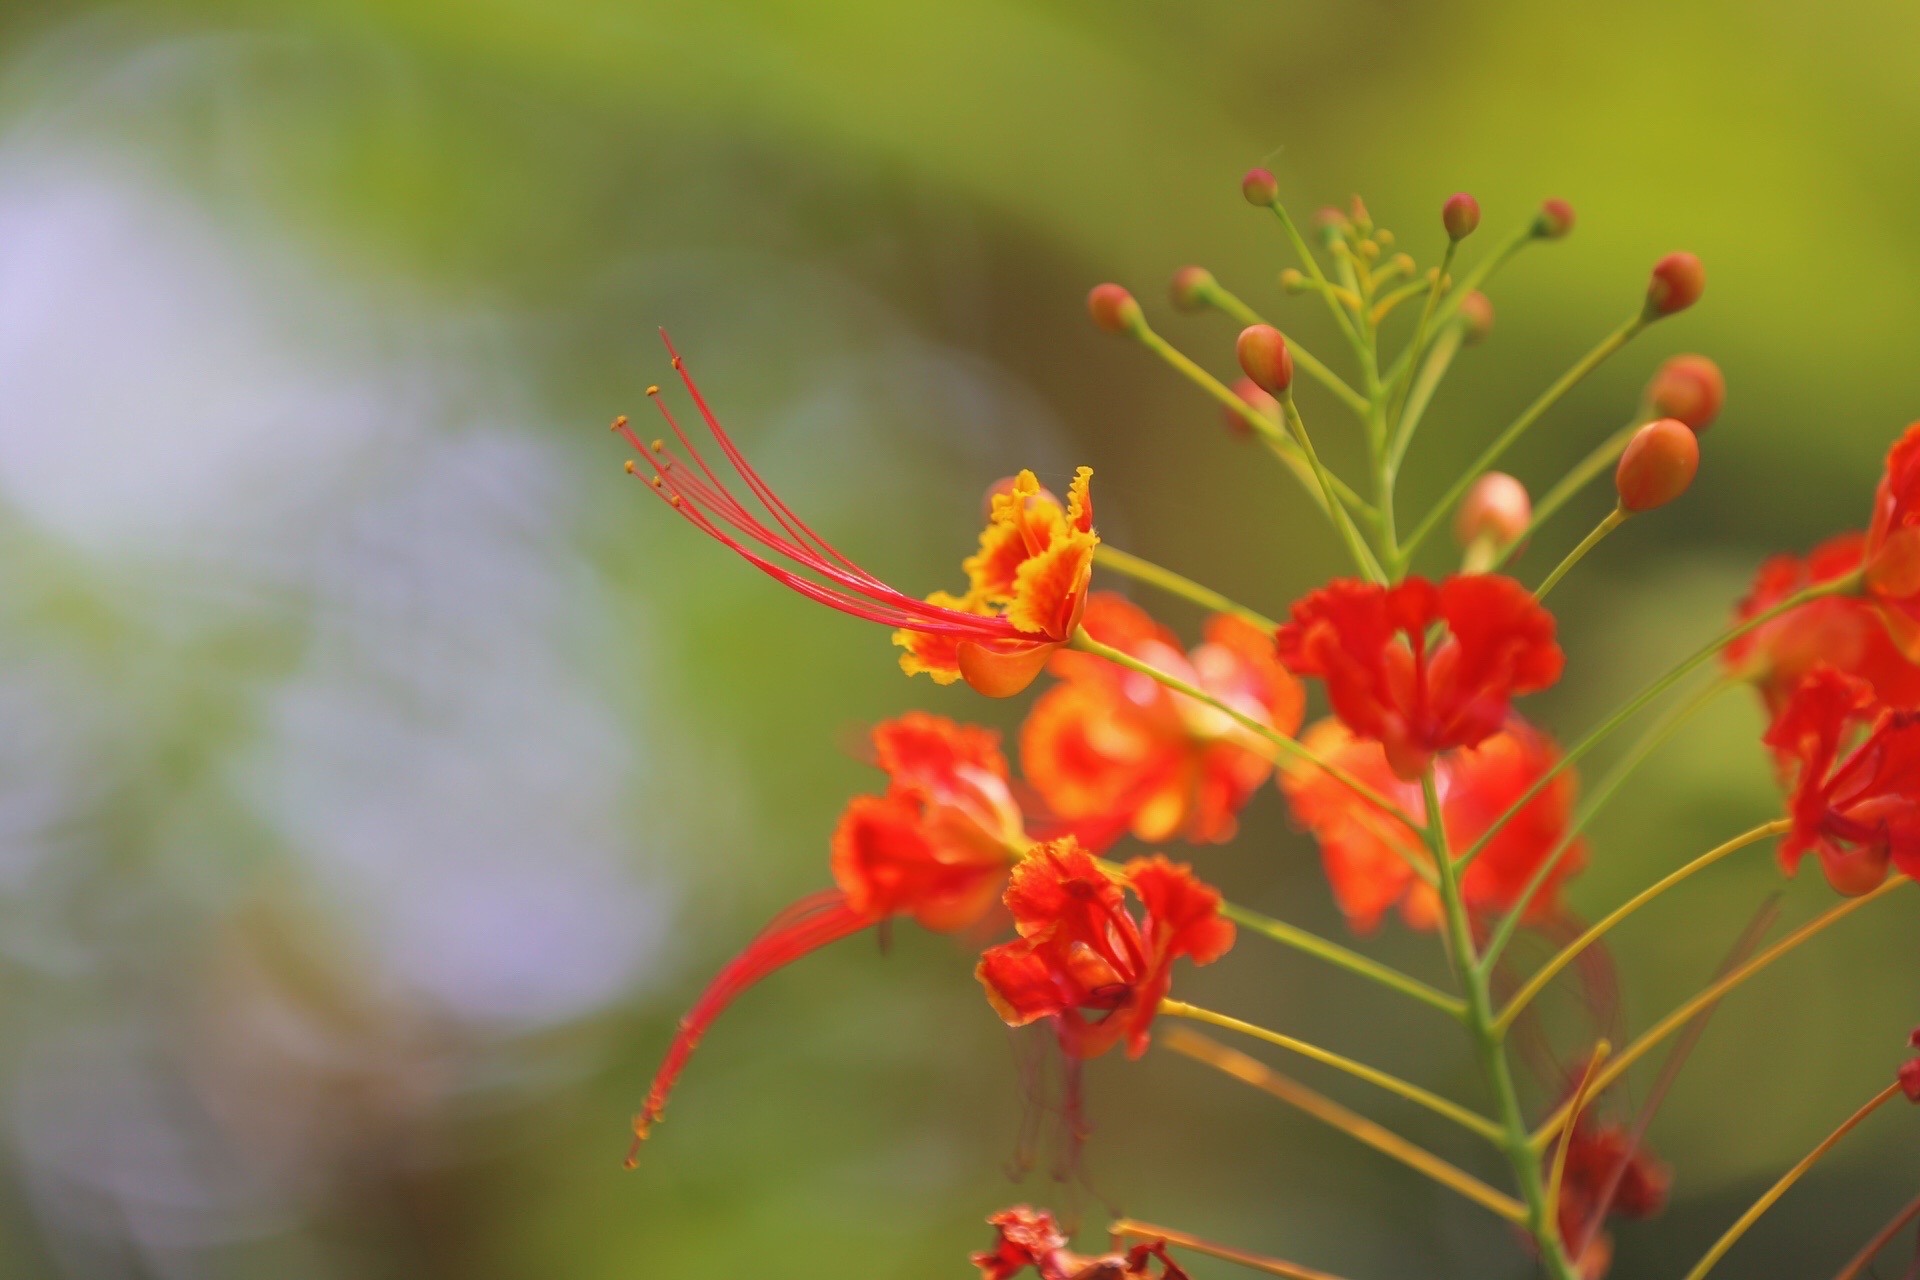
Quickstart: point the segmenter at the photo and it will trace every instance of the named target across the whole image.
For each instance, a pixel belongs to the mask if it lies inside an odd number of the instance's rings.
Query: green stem
[[[1814,600],[1857,591],[1865,577],[1862,570],[1844,577],[1813,585],[1728,630],[1650,684],[1625,705],[1600,723],[1537,780],[1459,859],[1459,869],[1463,872],[1510,820],[1559,775],[1632,716],[1737,639],[1777,617]]]
[[[1650,322],[1643,313],[1636,313],[1607,336],[1563,374],[1496,438],[1453,484],[1416,528],[1403,547],[1403,559],[1411,555],[1419,545],[1452,510],[1476,478],[1494,464],[1513,443],[1569,391],[1609,357],[1621,348]]]
[[[1534,596],[1536,601],[1542,600],[1563,577],[1595,546],[1626,520],[1629,514],[1623,507],[1616,506],[1580,543],[1576,545],[1550,573],[1536,590]]]
[[[1441,263],[1432,279],[1426,302],[1409,344],[1407,357],[1400,375],[1388,381],[1393,390],[1387,420],[1389,426],[1396,427],[1405,406],[1415,371],[1419,368],[1437,305],[1447,286],[1448,278],[1460,242],[1450,238]]]
[[[1501,1126],[1501,1146],[1508,1159],[1526,1214],[1525,1224],[1551,1280],[1578,1280],[1578,1274],[1562,1248],[1550,1210],[1540,1154],[1530,1140],[1501,1031],[1495,1021],[1488,981],[1475,956],[1473,935],[1460,889],[1459,876],[1449,850],[1435,774],[1430,766],[1422,779],[1428,821],[1424,835],[1440,872],[1440,889],[1449,955],[1466,999],[1466,1020],[1481,1067],[1495,1096],[1497,1117]]]
[[[1530,220],[1504,240],[1487,258],[1481,260],[1445,298],[1436,316],[1437,322],[1443,323],[1453,317],[1466,297],[1483,287],[1490,278],[1525,246],[1538,238],[1533,230],[1534,222]]]
[[[1497,1144],[1504,1141],[1504,1130],[1492,1121],[1452,1101],[1402,1079],[1316,1045],[1228,1015],[1171,999],[1163,999],[1158,1007],[1161,1014],[1203,1022],[1261,1040],[1345,1073],[1416,1104]]]
[[[1444,326],[1435,337],[1423,365],[1413,381],[1388,450],[1387,463],[1391,474],[1396,477],[1412,438],[1434,394],[1464,342],[1465,326],[1457,323]]]
[[[1489,974],[1528,911],[1533,900],[1551,878],[1556,867],[1586,827],[1624,783],[1627,777],[1696,713],[1721,693],[1739,682],[1723,675],[1703,687],[1699,692],[1660,718],[1608,771],[1577,812],[1555,849],[1541,864],[1493,934],[1480,962]]]
[[[1282,388],[1281,403],[1285,417],[1298,443],[1313,469],[1333,509],[1335,522],[1358,568],[1369,581],[1381,583],[1386,582],[1386,575],[1354,524],[1349,513],[1335,499],[1334,479],[1320,459],[1297,409],[1290,387]]]
[[[1069,644],[1075,649],[1096,655],[1127,669],[1149,677],[1162,686],[1222,712],[1254,734],[1272,744],[1285,754],[1319,768],[1364,799],[1413,828],[1421,826],[1403,808],[1345,770],[1273,727],[1192,684],[1099,641],[1082,628],[1076,631]]]
[[[1268,206],[1279,220],[1297,255],[1318,287],[1318,291],[1325,300],[1336,323],[1354,349],[1357,356],[1362,354],[1362,342],[1352,318],[1333,295],[1332,287],[1326,278],[1316,257],[1311,251],[1282,203],[1277,198]]]
[[[1266,632],[1276,630],[1278,622],[1177,573],[1117,549],[1103,542],[1095,549],[1095,564],[1156,587],[1213,612],[1235,615]]]
[[[1310,932],[1230,903],[1223,903],[1219,912],[1237,925],[1412,998],[1452,1017],[1458,1018],[1464,1015],[1464,1002],[1395,969]]]
[[[1297,367],[1321,383],[1357,415],[1364,416],[1368,410],[1368,402],[1327,365],[1298,343],[1291,334],[1285,334],[1287,344]],[[1243,326],[1264,325],[1278,329],[1262,317],[1238,297],[1216,282],[1200,291],[1200,301],[1212,306]]]

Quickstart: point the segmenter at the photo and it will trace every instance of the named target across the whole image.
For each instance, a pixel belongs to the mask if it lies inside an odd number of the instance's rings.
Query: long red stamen
[[[875,917],[851,909],[841,891],[835,888],[804,898],[782,911],[744,950],[720,970],[679,1024],[679,1030],[659,1069],[642,1108],[633,1121],[634,1137],[625,1161],[628,1168],[635,1166],[639,1148],[664,1112],[669,1095],[692,1052],[715,1019],[744,991],[776,970],[813,951],[876,923]]]

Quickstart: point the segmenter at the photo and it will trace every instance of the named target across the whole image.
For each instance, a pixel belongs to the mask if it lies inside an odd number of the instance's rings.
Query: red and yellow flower
[[[1128,831],[1146,843],[1180,838],[1196,843],[1222,842],[1234,836],[1238,813],[1271,772],[1270,746],[1220,709],[1173,692],[1152,678],[1088,654],[1062,650],[1051,662],[1061,681],[1035,702],[1020,733],[1020,754],[1024,775],[1052,813],[1089,845],[1098,849]],[[1300,684],[1277,659],[1270,634],[1235,616],[1217,614],[1207,622],[1204,643],[1185,653],[1174,634],[1125,598],[1097,592],[1088,601],[1082,625],[1094,638],[1196,686],[1226,705],[1286,735],[1299,728],[1304,700]]]
[[[1379,743],[1395,776],[1409,781],[1420,777],[1436,752],[1473,746],[1501,730],[1513,696],[1539,691],[1557,681],[1564,663],[1552,616],[1516,581],[1496,574],[1455,575],[1436,585],[1416,576],[1390,586],[1340,579],[1298,601],[1277,634],[1279,658],[1292,672],[1323,679],[1335,714],[1355,736]],[[1428,634],[1439,623],[1446,635],[1429,651]]]
[[[1415,869],[1433,867],[1421,834],[1316,765],[1300,764],[1283,770],[1280,781],[1296,822],[1314,834],[1335,899],[1354,930],[1369,932],[1396,903],[1408,925],[1434,929],[1440,921],[1440,898]],[[1498,733],[1435,758],[1436,785],[1449,847],[1458,852],[1470,847],[1559,762],[1559,751],[1545,735],[1514,716]],[[1476,915],[1509,911],[1545,862],[1567,837],[1578,785],[1572,769],[1563,770],[1506,823],[1468,867],[1461,883],[1463,901]],[[1381,744],[1356,737],[1344,724],[1330,718],[1312,726],[1301,741],[1319,757],[1394,802],[1419,821],[1426,821],[1422,787],[1395,777]],[[1562,854],[1528,906],[1528,920],[1540,921],[1558,913],[1558,888],[1585,864],[1585,841],[1576,839]]]
[[[1208,965],[1233,946],[1235,926],[1220,915],[1221,895],[1192,876],[1190,868],[1158,856],[1136,859],[1110,874],[1071,836],[1037,846],[1014,870],[1005,895],[1019,938],[986,951],[976,971],[995,1010],[1010,1027],[1051,1019],[1065,1054],[1074,1059],[1094,1058],[1124,1041],[1130,1058],[1144,1053],[1159,1003],[1170,988],[1173,961],[1182,956]],[[1141,904],[1139,920],[1126,907],[1129,890]]]
[[[901,662],[909,674],[925,671],[944,684],[962,678],[988,696],[1011,696],[1032,683],[1052,652],[1071,638],[1084,602],[1097,536],[1093,531],[1088,467],[1078,470],[1064,507],[1024,471],[1008,493],[996,496],[979,551],[965,562],[970,587],[963,597],[937,591],[922,601],[868,574],[803,522],[756,472],[721,425],[669,343],[674,366],[720,451],[752,497],[743,501],[721,479],[657,395],[657,386],[648,391],[693,466],[675,455],[661,439],[645,445],[623,415],[612,424],[640,456],[626,464],[630,474],[646,474],[650,487],[688,522],[799,594],[849,614],[895,628],[895,642],[908,649]]]

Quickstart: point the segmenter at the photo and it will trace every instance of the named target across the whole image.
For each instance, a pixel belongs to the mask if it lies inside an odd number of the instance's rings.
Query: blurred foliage
[[[764,472],[870,569],[914,589],[954,584],[986,483],[1025,464],[1056,478],[1092,462],[1107,538],[1271,612],[1336,569],[1335,546],[1278,470],[1247,459],[1189,387],[1084,322],[1085,287],[1117,278],[1208,368],[1232,367],[1225,322],[1167,315],[1159,282],[1193,260],[1332,356],[1324,315],[1272,287],[1285,245],[1234,189],[1243,168],[1268,163],[1298,214],[1358,192],[1424,263],[1438,256],[1440,199],[1474,190],[1495,236],[1553,194],[1580,211],[1570,240],[1529,250],[1498,282],[1495,338],[1462,359],[1413,450],[1402,520],[1640,295],[1646,266],[1682,246],[1709,264],[1707,300],[1599,371],[1514,453],[1513,470],[1544,484],[1623,419],[1660,356],[1696,348],[1722,362],[1733,392],[1689,499],[1615,537],[1557,592],[1570,676],[1533,711],[1568,736],[1718,628],[1759,556],[1862,524],[1882,450],[1920,401],[1907,338],[1919,325],[1917,10],[1897,3],[1344,4],[836,3],[468,0],[88,3],[18,0],[0,10],[0,640],[13,733],[0,830],[41,854],[2,857],[6,1126],[18,1157],[0,1177],[0,1249],[8,1276],[962,1276],[988,1210],[1024,1197],[1102,1204],[1355,1276],[1523,1274],[1505,1230],[1399,1170],[1181,1059],[1094,1066],[1092,1192],[1005,1182],[1022,1111],[1021,1076],[957,946],[902,928],[884,962],[857,939],[777,976],[718,1025],[636,1174],[618,1173],[625,1122],[689,994],[776,907],[823,882],[826,834],[846,797],[877,779],[856,757],[860,726],[915,705],[1011,728],[1018,710],[898,677],[884,635],[784,594],[623,487],[603,425],[666,369],[650,327],[665,323]],[[1904,898],[1818,943],[1727,1004],[1653,1132],[1678,1181],[1667,1218],[1621,1232],[1619,1276],[1675,1273],[1755,1191],[1884,1080],[1920,1007]],[[1731,693],[1665,749],[1600,825],[1572,906],[1590,916],[1776,804],[1753,706]],[[1450,1029],[1253,938],[1191,983],[1194,995],[1472,1098],[1479,1085]],[[1801,1277],[1834,1266],[1920,1182],[1907,1116],[1888,1113],[1753,1233],[1738,1274]],[[1779,879],[1763,851],[1735,859],[1619,933],[1626,1017],[1645,1023],[1695,988]],[[633,906],[629,955],[564,1000],[539,984],[548,938],[463,907],[467,851],[485,844],[504,902],[540,902],[578,844],[606,843],[578,894]],[[1341,929],[1310,850],[1265,792],[1235,846],[1197,859],[1238,900],[1327,932]],[[1594,493],[1519,563],[1534,577],[1603,509]],[[1352,1099],[1464,1162],[1481,1154],[1394,1103]],[[1373,945],[1406,967],[1439,972],[1433,941],[1388,924]],[[1334,460],[1352,459],[1327,402],[1304,399]],[[1786,886],[1788,922],[1828,901],[1816,876]],[[132,238],[87,239],[107,196]],[[169,253],[179,275],[105,272]]]

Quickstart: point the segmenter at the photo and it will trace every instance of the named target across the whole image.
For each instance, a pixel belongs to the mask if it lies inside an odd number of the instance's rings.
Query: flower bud
[[[1536,238],[1557,239],[1564,238],[1573,229],[1575,214],[1571,205],[1563,199],[1554,198],[1543,201],[1533,225],[1532,233]]]
[[[1278,197],[1278,185],[1275,176],[1269,171],[1263,168],[1255,168],[1249,170],[1243,177],[1241,186],[1244,198],[1252,205],[1264,207],[1273,205]]]
[[[1278,330],[1268,325],[1256,324],[1243,330],[1236,341],[1236,354],[1241,368],[1254,383],[1267,392],[1277,395],[1286,390],[1293,376],[1293,361],[1285,338]]]
[[[1460,303],[1459,312],[1465,324],[1464,341],[1470,345],[1483,341],[1493,331],[1495,315],[1493,305],[1484,294],[1477,290],[1469,293]]]
[[[1443,204],[1442,217],[1443,225],[1451,240],[1458,241],[1473,233],[1480,223],[1481,213],[1477,200],[1468,193],[1456,193]]]
[[[1663,257],[1654,267],[1650,278],[1646,301],[1646,313],[1650,318],[1671,315],[1688,308],[1696,302],[1704,290],[1704,269],[1696,255],[1684,252],[1676,252]]]
[[[1678,498],[1690,487],[1699,466],[1699,444],[1693,430],[1676,418],[1663,418],[1641,428],[1630,440],[1618,463],[1615,479],[1621,508],[1634,513],[1656,509]]]
[[[1529,495],[1523,484],[1512,476],[1502,472],[1488,472],[1479,477],[1469,491],[1456,516],[1455,537],[1461,546],[1468,547],[1484,537],[1503,549],[1520,538],[1530,524],[1532,509]]]
[[[1279,401],[1269,394],[1250,378],[1244,377],[1234,383],[1232,389],[1239,398],[1269,421],[1278,426],[1282,420],[1282,411]],[[1252,427],[1243,415],[1230,408],[1223,408],[1222,412],[1228,429],[1237,436],[1246,437],[1252,435]]]
[[[1306,276],[1298,269],[1289,267],[1281,270],[1278,276],[1279,286],[1288,293],[1298,293],[1303,291],[1309,286]]]
[[[1724,403],[1725,387],[1723,375],[1715,362],[1700,354],[1683,354],[1669,359],[1661,366],[1647,386],[1644,399],[1648,407],[1660,415],[1680,420],[1697,432],[1702,431],[1716,418]]]
[[[1170,287],[1171,299],[1175,307],[1183,311],[1191,312],[1203,309],[1207,302],[1207,296],[1216,284],[1215,278],[1207,269],[1197,266],[1187,266],[1178,270],[1172,278]]]
[[[1144,323],[1141,308],[1130,292],[1118,284],[1104,283],[1093,287],[1088,296],[1088,310],[1095,324],[1105,331],[1116,334],[1128,334]]]

